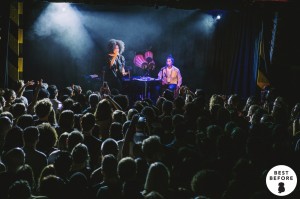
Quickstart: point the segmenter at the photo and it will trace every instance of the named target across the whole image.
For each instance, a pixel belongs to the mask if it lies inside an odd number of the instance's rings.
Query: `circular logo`
[[[284,196],[288,195],[292,192],[293,192],[296,187],[297,183],[297,177],[294,171],[294,170],[287,166],[283,165],[279,165],[274,167],[268,172],[266,179],[266,184],[268,188],[274,195],[279,196]]]

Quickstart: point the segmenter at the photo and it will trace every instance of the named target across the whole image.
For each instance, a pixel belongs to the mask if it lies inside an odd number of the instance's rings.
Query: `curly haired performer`
[[[121,54],[123,53],[125,49],[125,45],[123,41],[114,39],[110,39],[108,45],[108,49],[109,53],[107,59],[107,65],[105,77],[105,81],[107,81],[110,87],[116,89],[120,91],[122,87],[122,85],[121,81],[123,76],[128,75],[125,71],[125,59],[123,55]]]

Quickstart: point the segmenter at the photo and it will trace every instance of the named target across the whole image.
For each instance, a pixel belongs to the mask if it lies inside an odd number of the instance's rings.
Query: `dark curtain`
[[[221,78],[221,82],[222,93],[229,94],[237,93],[244,98],[250,95],[255,95],[257,90],[256,83],[256,77],[258,62],[258,57],[259,37],[261,29],[261,19],[256,13],[254,14],[252,10],[248,12],[232,12],[227,15],[227,19],[217,27],[217,35],[214,44],[214,54],[212,54],[213,66],[214,70],[220,74],[215,78]]]

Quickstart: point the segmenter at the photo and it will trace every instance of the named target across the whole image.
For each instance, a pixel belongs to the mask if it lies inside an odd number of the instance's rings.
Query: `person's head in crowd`
[[[88,96],[89,96],[94,93],[98,93],[96,92],[91,91],[93,90],[86,90],[85,95]]]
[[[287,107],[287,103],[286,103],[284,98],[280,96],[279,96],[277,97],[276,97],[273,103],[273,107],[276,106],[283,106]]]
[[[171,115],[173,108],[173,102],[168,100],[166,100],[165,102],[164,100],[162,107],[162,111],[164,115]]]
[[[87,99],[85,95],[86,94],[81,93],[76,96],[76,101],[82,106],[80,107],[84,107],[85,108],[87,104]]]
[[[56,113],[54,109],[53,108],[50,112],[49,116],[48,117],[48,121],[51,125],[56,126],[57,126],[57,124]]]
[[[230,136],[234,128],[236,128],[238,126],[235,122],[231,121],[230,121],[226,123],[224,130],[225,135],[226,135]]]
[[[69,197],[73,199],[78,199],[89,198],[92,196],[90,196],[91,194],[89,193],[90,189],[88,189],[88,180],[86,176],[81,172],[75,172],[75,173],[71,175],[69,181],[67,185],[67,194]]]
[[[13,124],[12,120],[9,118],[5,116],[1,116],[0,119],[0,151],[2,148],[2,146],[4,142],[4,140],[9,130],[12,128]]]
[[[57,146],[59,150],[63,151],[67,151],[67,142],[69,134],[68,132],[65,132],[61,134],[58,139],[58,144]]]
[[[163,102],[167,99],[163,97],[159,97],[156,102],[156,107],[158,108],[160,115],[162,112],[162,108]]]
[[[207,138],[214,142],[215,144],[217,140],[222,134],[222,130],[219,126],[215,125],[210,125],[209,127],[208,125],[206,132],[207,130]]]
[[[65,95],[69,97],[72,97],[74,94],[72,87],[63,87],[65,88],[61,89],[59,94],[61,95],[59,96],[64,96]]]
[[[16,179],[21,180],[26,180],[29,184],[31,188],[31,190],[34,190],[35,188],[35,177],[31,166],[27,164],[25,164],[21,166],[17,169],[16,175]]]
[[[105,99],[101,100],[98,104],[95,112],[95,116],[97,122],[98,121],[111,120],[112,118],[112,109],[111,105],[109,101]]]
[[[139,101],[139,102],[143,107],[150,106],[148,102],[143,100]]]
[[[237,94],[233,94],[232,96],[231,94],[227,101],[227,108],[230,110],[238,110],[240,105],[240,100],[238,95]]]
[[[127,117],[125,112],[120,110],[115,110],[112,114],[112,120],[113,122],[117,122],[123,125],[123,123],[127,121]]]
[[[36,145],[39,140],[39,132],[38,128],[34,126],[31,126],[24,129],[23,137],[24,143],[24,147],[35,148],[36,148]]]
[[[122,125],[122,129],[123,137],[125,137],[127,131],[131,123],[131,122],[132,121],[128,120]]]
[[[13,104],[18,103],[23,103],[27,109],[28,105],[28,99],[26,97],[22,96],[17,98],[16,98],[13,103]]]
[[[73,106],[73,105],[75,102],[72,98],[68,97],[66,99],[62,100],[63,111],[64,110],[72,110]]]
[[[65,197],[64,194],[65,184],[63,180],[57,176],[53,175],[50,175],[43,178],[40,183],[39,191],[40,195],[46,196],[51,199],[61,199]]]
[[[162,97],[163,97],[167,100],[172,101],[174,100],[174,92],[168,89],[167,89],[163,92]]]
[[[5,91],[3,95],[3,96],[5,100],[5,107],[9,106],[13,103],[16,98],[16,94],[14,90],[12,89],[5,89]]]
[[[144,185],[146,178],[149,166],[149,165],[145,159],[140,157],[136,158],[135,159],[135,160],[137,168],[137,172],[136,177],[138,182],[142,185]]]
[[[98,94],[92,93],[94,94],[89,95],[89,101],[88,99],[90,107],[95,108],[96,108],[96,107],[100,100],[100,96]]]
[[[148,106],[146,106],[142,109],[141,114],[142,114],[146,117],[147,123],[150,124],[156,120],[156,115],[155,111],[152,107]]]
[[[292,109],[290,117],[290,122],[292,122],[296,119],[300,118],[300,103],[299,103],[295,104],[295,105]]]
[[[115,95],[113,98],[115,102],[116,102],[121,106],[122,110],[127,111],[129,106],[129,100],[127,95]]]
[[[215,94],[213,94],[210,99],[209,104],[209,110],[212,111],[213,106],[217,104],[221,106],[222,107],[224,106],[224,102],[223,98],[219,95]]]
[[[9,111],[5,111],[0,114],[0,119],[1,117],[5,117],[9,118],[9,119],[12,123],[13,119],[13,117],[12,113],[9,112]]]
[[[23,103],[15,103],[10,107],[10,111],[13,115],[15,119],[18,119],[21,115],[26,114],[27,110],[25,104]]]
[[[205,91],[202,89],[197,89],[196,88],[195,95],[198,99],[198,97],[205,99],[206,95]]]
[[[151,192],[145,195],[144,198],[145,199],[165,199],[165,197],[159,193],[155,191],[151,191]]]
[[[254,116],[253,115],[258,108],[259,110],[260,106],[255,104],[253,105],[251,105],[248,110],[247,117],[250,122],[252,120],[250,119]]]
[[[133,199],[131,198],[140,199],[144,199],[144,198],[141,192],[140,193],[140,188],[139,184],[138,184],[134,182],[124,182],[122,188],[122,198],[125,199]]]
[[[155,191],[159,193],[164,196],[167,196],[168,191],[169,187],[170,176],[168,168],[162,163],[160,162],[155,162],[150,165],[147,175],[146,180],[144,187],[145,192],[148,193]]]
[[[176,114],[172,116],[172,126],[175,127],[176,125],[184,122],[184,116],[179,114]]]
[[[59,121],[58,123],[60,128],[64,129],[64,131],[71,132],[69,131],[73,130],[74,126],[74,112],[70,110],[65,110],[60,114]]]
[[[71,152],[76,145],[80,143],[83,143],[84,138],[82,133],[78,131],[71,131],[73,132],[69,133],[67,141],[68,151],[70,151]]]
[[[25,154],[22,148],[17,147],[10,150],[2,157],[2,160],[6,168],[6,171],[9,172],[15,173],[19,167],[25,164]]]
[[[221,176],[214,170],[202,170],[197,173],[194,176],[191,182],[191,187],[193,191],[197,196],[198,197],[202,197],[214,199],[220,198],[222,191],[223,186],[222,188]]]
[[[136,109],[132,108],[130,110],[129,108],[127,115],[127,119],[130,120],[132,119],[133,115],[137,114],[138,112]]]
[[[66,179],[68,177],[70,169],[71,169],[72,161],[72,157],[70,153],[66,151],[61,151],[56,159],[55,158],[54,165],[55,171],[57,176],[58,176],[63,179]]]
[[[143,133],[145,136],[149,134],[149,132],[147,131],[149,131],[147,123],[148,122],[146,117],[144,115],[140,115],[136,125],[136,132]]]
[[[55,169],[53,164],[48,164],[50,165],[45,166],[41,172],[40,176],[39,176],[36,188],[39,189],[41,180],[46,177],[50,175],[56,175],[56,169]]]
[[[50,114],[53,109],[51,101],[48,99],[41,99],[43,100],[39,100],[35,106],[35,112],[39,119],[45,121],[47,121]]]
[[[81,124],[82,130],[84,133],[88,133],[89,131],[91,134],[91,130],[94,128],[95,124],[95,116],[91,113],[87,113],[83,115],[81,119]]]
[[[278,124],[288,125],[288,120],[289,122],[288,116],[289,118],[287,107],[284,105],[277,105],[273,106],[273,108],[271,112],[272,117],[273,115],[274,121],[277,125]],[[278,102],[277,104],[279,104]]]
[[[72,164],[71,168],[84,168],[88,166],[89,156],[88,149],[86,145],[82,143],[78,143],[73,149],[71,153],[72,159]]]
[[[142,150],[144,154],[147,161],[147,162],[152,163],[157,161],[161,161],[162,157],[162,145],[158,136],[151,136],[144,140],[143,141],[142,146]]]
[[[252,115],[250,122],[252,124],[259,124],[261,119],[263,115],[267,114],[267,113],[264,109],[260,108],[258,108]]]
[[[70,108],[70,111],[71,109],[74,113],[75,114],[80,114],[82,111],[82,105],[78,102],[74,102]]]
[[[30,199],[32,195],[30,194],[32,193],[31,190],[29,183],[25,180],[17,180],[9,187],[8,194],[8,199]]]
[[[34,124],[34,120],[32,115],[28,114],[24,114],[20,116],[17,121],[16,125],[23,129],[27,128],[25,127],[33,126]]]
[[[182,110],[184,107],[185,103],[185,99],[183,97],[179,96],[175,99],[174,100],[174,105],[175,109]]]
[[[37,145],[37,149],[40,151],[41,151],[47,155],[48,155],[56,149],[53,148],[55,148],[57,143],[58,137],[56,130],[48,123],[43,123],[37,126],[39,130],[40,135],[39,137],[39,141]]]
[[[274,122],[274,118],[269,114],[266,114],[262,115],[262,116],[260,120],[260,123],[266,125],[272,125]]]
[[[117,143],[114,139],[110,138],[109,138],[107,139],[102,143],[101,148],[102,156],[104,156],[110,154],[114,155],[116,158],[119,152],[118,144]]]
[[[101,135],[104,133],[101,133],[101,127],[97,124],[95,124],[94,128],[92,130],[92,135],[97,138],[100,139],[104,140],[104,137]]]
[[[4,144],[3,147],[3,153],[7,152],[12,149],[18,147],[23,147],[23,131],[20,127],[14,126],[8,132],[5,138]]]
[[[149,98],[145,98],[145,99],[142,100],[146,102],[147,102],[149,106],[152,106],[153,105],[153,101]]]
[[[77,131],[82,131],[81,124],[81,119],[83,115],[84,114],[74,114],[74,129],[79,130]]]
[[[266,101],[272,103],[274,102],[277,96],[277,92],[276,89],[270,86],[265,86],[262,91],[261,94],[262,101],[264,102]]]
[[[144,107],[144,106],[141,101],[135,101],[133,107],[135,109],[140,113]]]
[[[80,85],[75,85],[71,86],[73,87],[74,96],[75,94],[76,96],[82,93],[82,89]]]
[[[136,176],[137,171],[137,167],[136,163],[134,159],[130,157],[125,157],[120,160],[118,164],[118,174],[121,180],[121,181],[125,182],[127,181],[134,180],[134,179]]]
[[[249,96],[243,109],[243,111],[246,115],[247,114],[251,105],[258,105],[258,100],[256,96]]]
[[[110,178],[114,178],[118,176],[117,171],[118,162],[114,155],[110,154],[108,154],[103,157],[101,165],[101,171],[104,177],[104,181]]]
[[[110,127],[109,132],[109,137],[115,140],[116,141],[118,141],[123,139],[122,124],[118,122],[113,122]]]
[[[58,95],[58,89],[56,85],[49,85],[47,89],[49,93],[49,98],[52,99],[56,99]]]
[[[42,87],[39,91],[37,99],[40,100],[47,98],[48,99],[50,95],[47,89]]]

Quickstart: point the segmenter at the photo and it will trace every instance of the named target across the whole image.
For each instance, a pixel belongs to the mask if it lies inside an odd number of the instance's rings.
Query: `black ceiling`
[[[28,0],[34,2],[42,1],[55,2],[66,2],[75,3],[98,4],[104,4],[112,5],[116,4],[121,5],[137,5],[152,6],[156,7],[161,6],[165,6],[174,8],[187,9],[234,9],[260,8],[282,8],[291,7],[295,8],[295,2],[297,1],[291,0]]]

